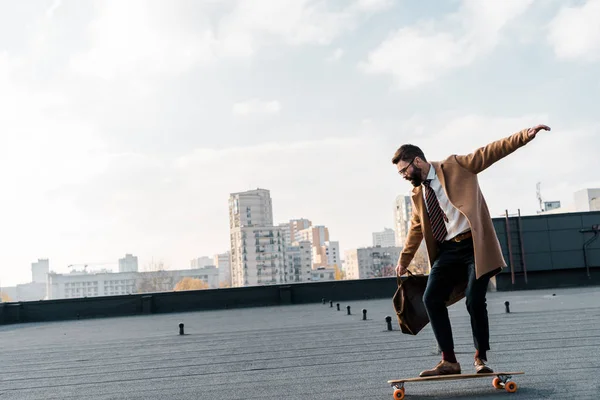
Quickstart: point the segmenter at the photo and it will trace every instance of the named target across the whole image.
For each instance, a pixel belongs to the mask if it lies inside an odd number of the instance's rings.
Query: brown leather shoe
[[[476,371],[476,373],[493,373],[493,370],[487,365],[487,361],[485,361],[479,358],[475,358],[474,364]]]
[[[420,377],[433,376],[443,375],[460,374],[461,372],[461,368],[459,363],[453,363],[443,360],[437,364],[435,368],[428,370],[423,371],[420,373]]]

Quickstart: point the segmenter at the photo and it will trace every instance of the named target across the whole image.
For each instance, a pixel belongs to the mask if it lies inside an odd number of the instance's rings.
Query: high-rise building
[[[290,227],[290,244],[301,241],[302,239],[300,235],[299,236],[299,231],[306,229],[312,226],[312,222],[307,219],[302,218],[300,219],[294,219],[289,221]]]
[[[337,266],[341,268],[341,257],[339,249],[339,242],[335,241],[330,241],[329,231],[327,227],[321,225],[313,226],[310,221],[304,220],[308,222],[304,226],[309,225],[306,227],[296,231],[295,236],[301,240],[310,242],[312,245],[312,267],[313,269]]]
[[[119,272],[138,272],[138,257],[131,254],[126,254],[124,258],[119,259]]]
[[[49,272],[49,259],[38,259],[38,261],[31,264],[32,276],[32,283],[46,284],[47,280],[47,275]]]
[[[322,246],[312,246],[312,250],[313,268],[321,268],[337,266],[341,268],[339,245],[339,241],[325,241]]]
[[[311,243],[307,241],[300,241],[291,246],[286,246],[286,282],[305,282],[311,280],[312,263],[311,258]]]
[[[285,241],[286,245],[292,245],[290,223],[286,222],[287,223],[280,223],[278,226],[281,230],[283,237]]]
[[[327,227],[321,225],[317,226],[310,226],[300,230],[296,232],[300,240],[310,241],[313,247],[322,246],[329,240],[329,231]]]
[[[214,258],[214,265],[218,268],[219,272],[219,283],[226,286],[231,286],[232,282],[231,281],[231,274],[230,251],[215,255]]]
[[[242,286],[285,283],[285,239],[281,227],[273,225],[272,203],[269,190],[257,189],[249,191],[231,194],[229,200],[230,230],[231,262],[232,286],[237,287]]]
[[[409,231],[412,212],[412,208],[411,197],[409,196],[400,195],[395,199],[394,208],[394,219],[395,227],[394,225],[396,246],[403,247]]]
[[[256,226],[260,227],[269,226],[273,226],[273,220],[272,201],[270,195],[270,191],[265,189],[257,189],[244,192],[230,194],[229,202],[230,229],[242,227],[249,227]]]
[[[288,222],[282,223],[279,224],[285,237],[287,245],[294,245],[300,241],[305,240],[305,237],[299,234],[299,231],[306,229],[312,226],[312,222],[310,220],[302,218],[303,219],[293,219]]]
[[[388,228],[384,228],[384,230],[380,232],[375,232],[372,234],[373,238],[373,246],[390,247],[396,246],[396,234],[394,230]]]

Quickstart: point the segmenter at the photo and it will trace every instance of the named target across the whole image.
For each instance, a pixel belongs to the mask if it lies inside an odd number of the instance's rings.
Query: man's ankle
[[[486,351],[484,350],[476,350],[475,357],[474,357],[475,359],[478,358],[484,361],[487,361]]]
[[[451,351],[442,351],[442,360],[452,363],[457,363],[457,360],[455,354],[453,350],[449,350]]]

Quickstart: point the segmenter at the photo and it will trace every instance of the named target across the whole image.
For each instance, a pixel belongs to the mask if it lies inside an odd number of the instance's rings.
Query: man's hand
[[[535,137],[539,131],[543,129],[544,130],[549,131],[552,129],[551,128],[545,125],[537,125],[537,126],[530,128],[529,129],[527,133],[529,138],[535,138]]]
[[[404,267],[399,264],[398,264],[396,268],[397,275],[400,276],[404,275],[406,272],[408,268],[409,267]]]

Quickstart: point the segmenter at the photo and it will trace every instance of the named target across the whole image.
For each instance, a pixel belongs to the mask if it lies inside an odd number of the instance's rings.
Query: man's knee
[[[436,307],[440,305],[444,305],[444,300],[438,295],[440,294],[433,290],[426,290],[423,296],[423,302],[428,310]]]
[[[465,292],[466,304],[467,309],[471,310],[475,310],[479,308],[486,308],[486,290],[476,290],[470,289]]]

